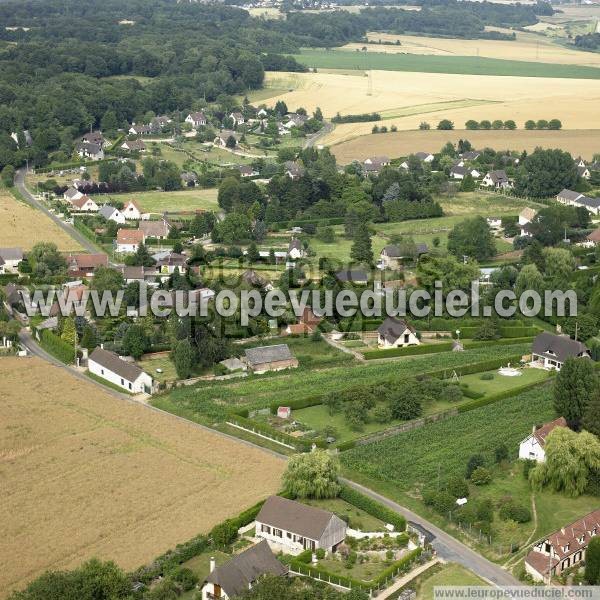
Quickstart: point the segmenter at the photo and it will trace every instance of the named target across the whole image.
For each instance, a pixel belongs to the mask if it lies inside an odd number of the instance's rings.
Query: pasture
[[[132,402],[117,399],[102,390],[36,358],[0,358],[0,474],[3,484],[0,490],[0,520],[3,524],[3,543],[0,548],[0,596],[22,586],[48,569],[71,569],[90,557],[112,559],[125,569],[133,569],[246,508],[278,490],[284,463],[265,453]]]
[[[51,241],[55,243],[60,251],[73,251],[81,249],[80,245],[70,236],[41,211],[35,209],[23,201],[17,200],[11,193],[4,189],[0,189],[0,242],[3,247],[19,246],[25,250],[30,250],[35,244],[45,241]]]
[[[179,191],[164,192],[156,191],[141,192],[118,194],[113,194],[104,196],[106,202],[120,202],[124,203],[130,200],[134,200],[138,202],[143,212],[158,213],[202,210],[203,211],[213,211],[218,210],[217,198],[218,190],[215,188],[206,189],[196,188],[189,188]]]
[[[522,129],[526,120],[559,118],[562,122],[563,129],[580,130],[590,144],[598,136],[587,131],[600,128],[600,114],[596,109],[597,99],[600,95],[600,80],[586,79],[566,80],[554,77],[487,76],[464,74],[369,70],[367,75],[349,75],[338,72],[296,73],[286,80],[286,74],[267,73],[267,83],[283,80],[287,81],[286,91],[267,100],[268,106],[273,106],[279,100],[284,100],[292,110],[302,106],[310,112],[319,106],[327,119],[339,113],[345,115],[379,111],[383,119],[376,125],[395,126],[401,131],[418,130],[420,123],[426,120],[433,130],[441,119],[450,119],[458,130],[469,120],[516,120],[517,131],[482,131],[492,147],[500,147],[506,143],[505,135],[523,136],[522,144],[534,145],[536,138],[557,142],[563,140],[564,132],[535,131],[529,132]],[[361,135],[370,134],[374,122],[340,124],[319,142],[330,146]],[[353,57],[353,53],[339,51],[338,54]],[[563,65],[568,71],[579,67]],[[364,71],[365,64],[355,66]],[[600,69],[589,69],[599,74]],[[416,151],[424,148],[412,148]]]
[[[488,147],[518,151],[526,150],[531,153],[536,147],[549,148],[560,148],[569,152],[574,156],[581,156],[590,161],[600,148],[600,132],[596,129],[585,130],[537,131],[518,130],[514,131],[471,131],[460,129],[451,131],[423,131],[417,130],[383,134],[364,134],[357,137],[351,137],[333,146],[332,151],[340,164],[348,164],[354,160],[363,160],[369,156],[386,155],[393,158],[406,156],[417,151],[438,151],[448,142],[456,143],[461,139],[468,139],[475,149]],[[329,139],[335,139],[337,128]]]

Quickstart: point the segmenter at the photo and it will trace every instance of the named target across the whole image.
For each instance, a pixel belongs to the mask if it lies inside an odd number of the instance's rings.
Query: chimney
[[[536,431],[536,427],[535,423],[532,427],[532,432],[534,435]]]
[[[211,573],[215,570],[216,564],[215,559],[216,558],[212,557],[210,559],[210,573]]]
[[[104,349],[104,345],[102,342],[100,345],[101,350],[102,349]]]

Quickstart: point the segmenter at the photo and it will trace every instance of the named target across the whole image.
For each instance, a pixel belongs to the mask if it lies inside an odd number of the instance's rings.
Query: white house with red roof
[[[93,199],[86,195],[84,195],[77,199],[70,201],[70,203],[73,209],[80,212],[99,212],[99,207]]]
[[[546,438],[553,430],[559,427],[567,428],[568,424],[564,417],[560,417],[552,421],[545,424],[538,428],[534,425],[531,434],[520,443],[519,452],[519,458],[525,460],[533,460],[537,462],[545,462],[545,453],[544,449]]]
[[[117,231],[116,246],[116,252],[121,253],[134,253],[138,250],[139,246],[145,242],[145,235],[143,231],[139,229],[128,229],[122,228]]]

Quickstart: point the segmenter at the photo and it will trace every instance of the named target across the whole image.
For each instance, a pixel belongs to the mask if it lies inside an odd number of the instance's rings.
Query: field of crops
[[[371,444],[355,448],[341,455],[342,464],[347,468],[373,479],[387,482],[402,492],[409,493],[417,487],[435,480],[438,475],[439,465],[443,466],[443,476],[462,475],[469,457],[479,453],[491,459],[495,448],[502,443],[506,444],[512,456],[516,456],[519,442],[530,432],[532,424],[545,422],[554,417],[550,387],[542,386],[515,396],[412,431]]]
[[[297,400],[344,389],[350,386],[376,384],[383,380],[396,377],[400,378],[438,369],[459,369],[463,365],[524,354],[531,349],[527,343],[514,345],[480,348],[459,353],[448,352],[430,356],[410,357],[373,364],[362,364],[318,370],[309,370],[300,369],[208,384],[201,383],[194,387],[173,390],[167,395],[154,398],[152,404],[200,422],[212,424],[223,420],[230,409],[243,407],[254,408],[264,408],[275,402],[282,402],[291,397]]]

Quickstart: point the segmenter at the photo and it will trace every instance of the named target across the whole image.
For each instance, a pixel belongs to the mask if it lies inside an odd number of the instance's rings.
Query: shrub
[[[527,459],[523,461],[523,475],[526,480],[529,480],[529,473],[531,469],[535,467],[537,463],[536,462],[535,460],[529,460]]]
[[[424,504],[431,507],[434,510],[440,514],[445,515],[454,509],[456,506],[455,498],[448,491],[440,490],[442,491],[434,490],[424,490],[422,496]]]
[[[326,554],[325,550],[322,548],[318,548],[316,551],[316,555],[318,560],[324,559]]]
[[[309,549],[307,549],[302,552],[296,556],[296,560],[297,560],[306,564],[307,564],[311,563],[312,559],[312,551]]]
[[[217,525],[211,530],[209,536],[217,548],[225,548],[235,540],[238,528],[236,523],[229,519]]]
[[[485,462],[484,458],[480,455],[472,455],[469,460],[467,466],[465,476],[466,479],[470,479],[474,471],[478,468],[484,466]]]
[[[495,459],[496,463],[500,463],[505,460],[507,460],[509,456],[509,452],[508,448],[506,444],[502,444],[495,448]]]
[[[449,493],[453,495],[456,499],[457,498],[469,497],[469,489],[467,481],[465,479],[458,477],[454,477],[448,481],[447,489]]]
[[[480,376],[480,380],[487,381],[493,380],[494,378],[494,374],[492,373],[484,373]]]
[[[177,583],[181,588],[183,592],[188,591],[193,589],[198,582],[198,577],[190,568],[180,567],[170,574],[171,579]]]
[[[527,507],[515,504],[511,498],[510,500],[502,504],[498,513],[501,519],[505,521],[510,520],[520,523],[526,523],[531,521],[531,512]]]
[[[406,521],[404,517],[373,499],[348,486],[342,486],[339,496],[341,499],[371,515],[381,520],[385,523],[392,524],[397,532],[406,530]]]
[[[486,467],[480,466],[475,469],[471,475],[471,480],[473,484],[478,486],[483,485],[489,484],[492,478],[490,472]]]

